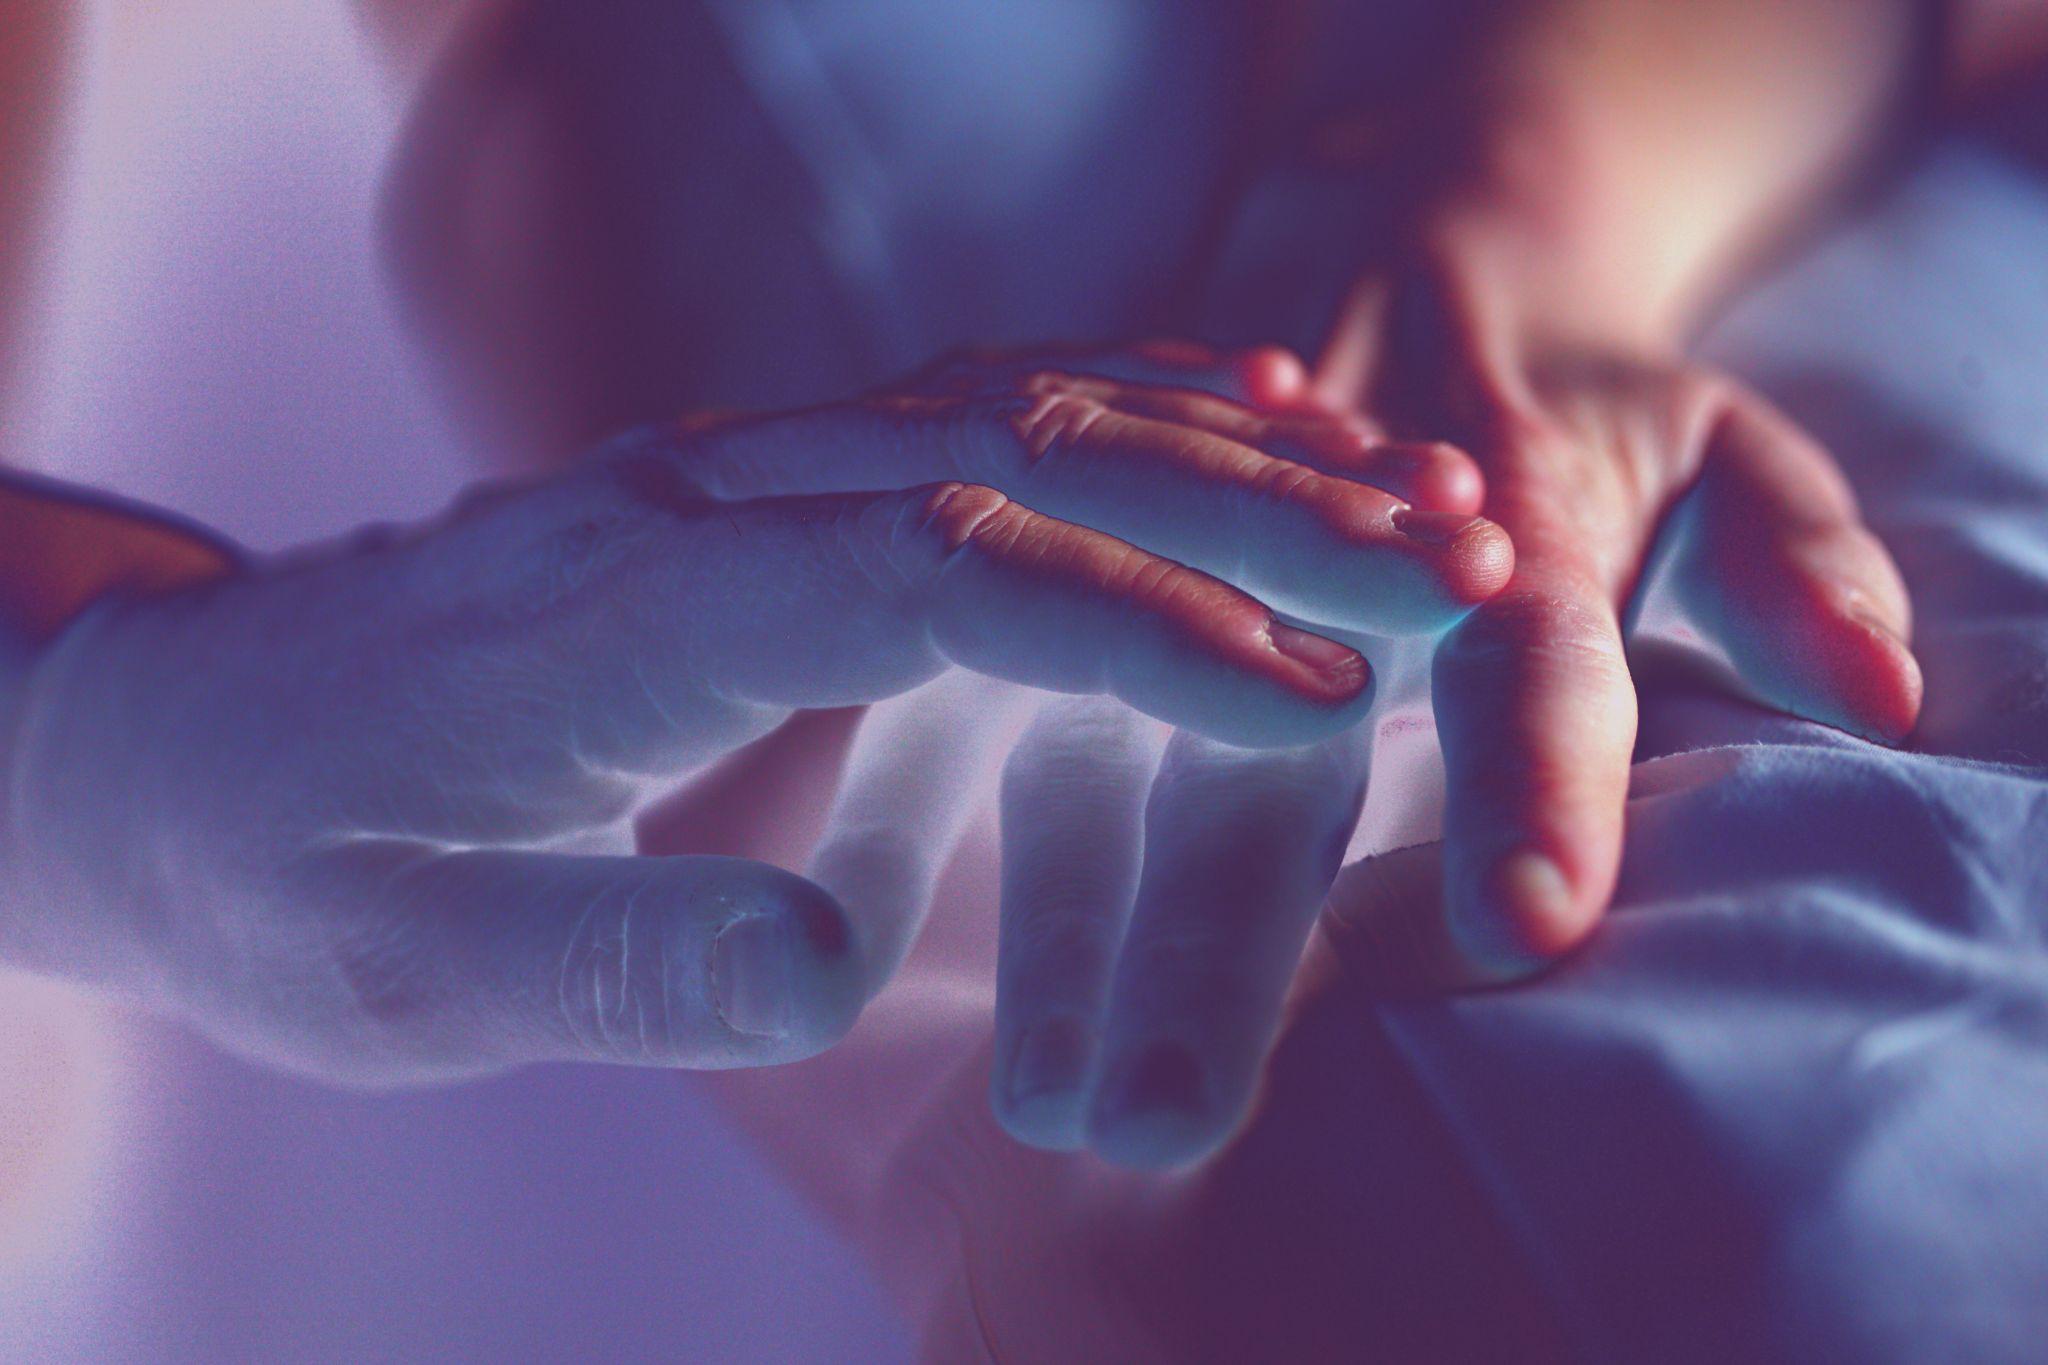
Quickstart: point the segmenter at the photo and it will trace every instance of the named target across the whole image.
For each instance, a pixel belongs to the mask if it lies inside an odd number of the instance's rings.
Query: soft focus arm
[[[1747,256],[1834,189],[1876,150],[1933,79],[1931,8],[1911,0],[1724,0],[1671,6],[1622,0],[1544,0],[1491,5],[1411,118],[1422,132],[1401,139],[1392,178],[1396,234],[1489,247],[1504,286],[1540,328],[1655,345],[1681,334]]]

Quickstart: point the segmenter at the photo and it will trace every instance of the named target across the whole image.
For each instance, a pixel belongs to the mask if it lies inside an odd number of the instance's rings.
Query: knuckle
[[[1177,620],[1210,621],[1228,611],[1237,595],[1218,581],[1172,561],[1133,549],[1119,566],[1119,576],[1110,586],[1147,613]]]
[[[1155,607],[1165,607],[1185,598],[1195,586],[1194,576],[1180,565],[1132,549],[1119,564],[1122,589],[1135,601]]]
[[[579,915],[559,961],[555,1006],[562,1026],[577,1045],[594,1056],[625,1063],[675,1063],[687,1053],[688,983],[679,980],[680,965],[668,950],[659,912],[640,908],[636,893],[600,893]]]
[[[924,538],[937,540],[947,553],[955,552],[969,544],[986,538],[991,524],[1016,508],[1003,493],[987,486],[950,481],[912,492],[911,499],[918,530]]]
[[[1439,646],[1436,666],[1457,676],[1482,677],[1525,671],[1532,659],[1568,661],[1604,672],[1623,670],[1613,614],[1576,598],[1558,594],[1523,592],[1494,599],[1476,608]]]
[[[1105,403],[1075,391],[1072,377],[1051,371],[1027,377],[1025,384],[1040,386],[1025,389],[1022,396],[1033,400],[1005,414],[1011,430],[1033,462],[1042,460],[1057,450],[1078,446],[1109,411]]]
[[[1283,460],[1271,460],[1258,467],[1253,476],[1253,485],[1256,492],[1275,501],[1300,501],[1327,494],[1341,487],[1306,466]],[[1316,501],[1328,501],[1326,496]]]

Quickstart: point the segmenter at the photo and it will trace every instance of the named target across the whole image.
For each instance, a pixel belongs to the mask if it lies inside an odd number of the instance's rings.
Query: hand
[[[1373,734],[1362,726],[1309,746],[1259,754],[1179,733],[1098,697],[1042,702],[964,677],[870,712],[853,746],[839,800],[809,869],[867,924],[902,924],[892,941],[905,952],[953,843],[1007,755],[1002,781],[1002,922],[991,1105],[1011,1133],[1035,1146],[1092,1149],[1128,1166],[1177,1165],[1214,1147],[1243,1117],[1290,978],[1358,814]],[[1203,421],[1267,448],[1315,444],[1314,433],[1355,426],[1313,398],[1301,362],[1277,350],[1227,356],[1184,344],[1061,358],[1065,370],[1146,382]],[[1476,468],[1457,450],[1426,444],[1373,446],[1350,470],[1455,526],[1468,521],[1482,494]],[[1336,601],[1303,607],[1357,617]]]
[[[630,858],[632,814],[679,777],[777,726],[794,708],[867,702],[908,690],[953,664],[1036,685],[1117,696],[1166,720],[1243,744],[1297,744],[1344,730],[1370,705],[1368,670],[1351,649],[1275,620],[1269,608],[1200,569],[1273,588],[1276,601],[1376,626],[1442,619],[1505,581],[1509,554],[1498,530],[1464,517],[1449,540],[1383,491],[1274,458],[1220,430],[1220,416],[1145,387],[991,368],[987,385],[949,381],[793,415],[693,423],[624,440],[549,483],[486,492],[427,530],[380,536],[148,599],[104,600],[33,655],[12,697],[0,949],[13,962],[82,979],[185,1015],[222,1044],[301,1071],[365,1081],[415,1081],[558,1057],[702,1067],[759,1064],[806,1055],[838,1038],[893,961],[828,893],[776,868],[722,858]],[[1288,428],[1289,448],[1336,469],[1373,454],[1343,423]],[[1191,568],[1114,536],[1151,538]]]
[[[1910,608],[1896,565],[1859,519],[1852,491],[1831,458],[1786,418],[1735,382],[1659,349],[1548,335],[1517,315],[1515,292],[1487,276],[1483,258],[1444,253],[1365,276],[1321,361],[1317,387],[1329,401],[1355,404],[1388,430],[1457,440],[1477,461],[1487,483],[1483,510],[1512,534],[1519,554],[1514,579],[1447,636],[1435,656],[1434,698],[1448,780],[1443,859],[1446,923],[1467,977],[1496,978],[1533,970],[1583,939],[1605,909],[1615,883],[1637,709],[1620,619],[1660,531],[1672,545],[1674,587],[1762,702],[1883,742],[1897,742],[1914,726],[1922,682],[1909,646]]]

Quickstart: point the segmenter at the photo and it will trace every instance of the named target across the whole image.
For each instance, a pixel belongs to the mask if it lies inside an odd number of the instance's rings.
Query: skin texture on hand
[[[1302,584],[1293,600],[1384,629],[1422,629],[1504,582],[1512,563],[1497,529],[1464,514],[1443,525],[1352,474],[1399,453],[1332,419],[1258,430],[1172,389],[971,360],[861,402],[771,417],[705,419],[625,438],[550,481],[478,492],[436,526],[375,535],[168,594],[105,597],[31,660],[9,765],[7,959],[178,1011],[224,1045],[305,1073],[371,1083],[424,1081],[550,1058],[715,1068],[791,1060],[834,1042],[900,959],[902,921],[876,922],[861,902],[766,865],[718,857],[632,857],[634,815],[681,777],[777,727],[796,709],[866,703],[899,694],[957,666],[1053,690],[1103,695],[1238,745],[1297,745],[1346,731],[1371,705],[1370,673],[1353,649],[1289,623],[1224,579],[1281,585],[1308,540],[1350,580]],[[1180,563],[1132,543],[1170,526],[1202,528],[1175,541]]]

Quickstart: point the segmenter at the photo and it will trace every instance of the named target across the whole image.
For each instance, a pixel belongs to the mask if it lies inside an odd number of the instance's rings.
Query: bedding
[[[1149,1179],[1016,1147],[986,1115],[995,856],[987,823],[970,830],[940,890],[936,922],[909,968],[839,1050],[794,1068],[711,1081],[759,1140],[871,1254],[923,1330],[929,1360],[1699,1359],[2021,1360],[2048,1341],[2048,431],[2048,188],[1990,153],[1945,149],[1733,311],[1710,338],[1709,354],[1762,387],[1839,453],[1913,588],[1929,697],[1919,733],[1898,751],[1751,706],[1651,588],[1635,646],[1647,676],[1624,873],[1613,919],[1582,955],[1528,987],[1430,1001],[1383,998],[1368,927],[1326,914],[1252,1123],[1218,1161],[1184,1176]],[[1371,802],[1351,851],[1357,856],[1427,840],[1440,790],[1426,708],[1412,685],[1381,723]]]

